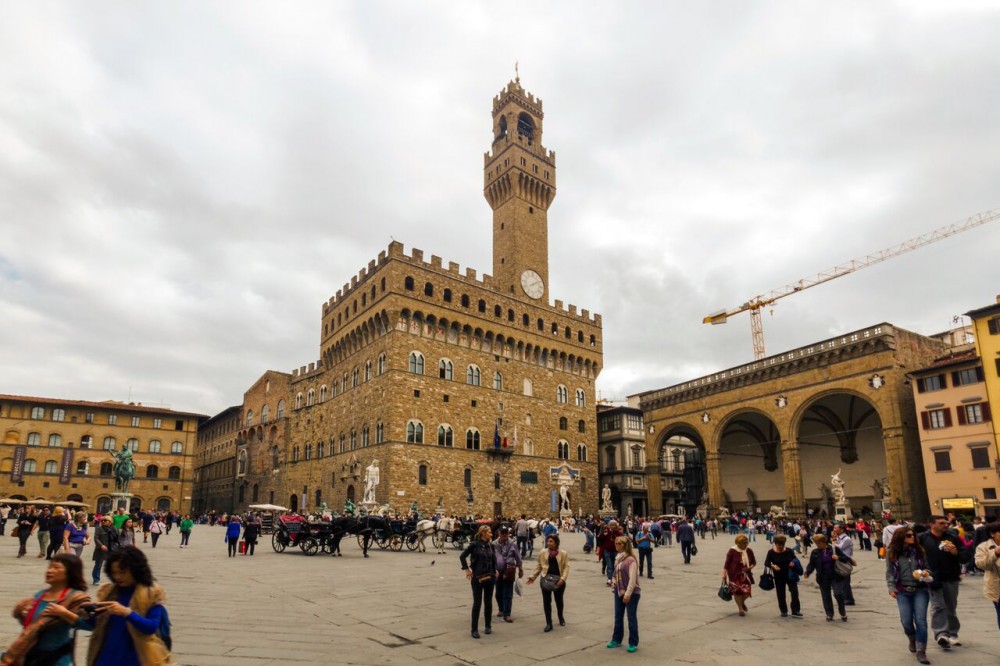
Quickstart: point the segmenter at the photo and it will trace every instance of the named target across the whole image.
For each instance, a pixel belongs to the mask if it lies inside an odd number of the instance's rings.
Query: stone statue
[[[559,492],[561,501],[560,506],[560,511],[570,511],[570,504],[568,492],[568,486],[566,483],[562,483],[559,487]]]
[[[886,501],[891,501],[892,494],[891,493],[891,486],[889,481],[887,477],[882,479],[882,498]]]
[[[109,451],[109,453],[116,461],[113,466],[113,473],[117,491],[124,494],[128,492],[129,482],[134,478],[135,470],[133,459],[132,452],[128,447],[127,443],[123,443],[121,450],[114,452]]]
[[[872,485],[873,495],[873,499],[877,500],[881,500],[884,496],[884,488],[882,483],[879,479],[875,479]]]
[[[611,490],[608,484],[605,484],[602,490],[602,505],[601,512],[610,512],[614,511],[611,498],[612,494]]]
[[[410,513],[412,514],[416,514],[416,515],[419,520],[419,514],[418,505],[416,501],[413,501],[410,506]]]
[[[841,470],[838,469],[838,472],[831,477],[832,492],[835,503],[840,504],[844,503],[846,496],[844,490],[845,484],[841,478],[840,475]]]
[[[350,516],[354,516],[356,512],[356,507],[352,500],[348,499],[345,502],[344,514]]]
[[[374,459],[370,465],[366,469],[364,481],[365,481],[365,489],[362,504],[375,504],[375,492],[380,480],[380,471],[378,465],[378,460]]]
[[[820,495],[821,501],[824,505],[828,504],[830,500],[830,489],[826,485],[824,481],[819,488]]]

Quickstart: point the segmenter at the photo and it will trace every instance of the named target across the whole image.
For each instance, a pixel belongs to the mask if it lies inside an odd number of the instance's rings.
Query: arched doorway
[[[659,469],[662,501],[659,510],[661,514],[693,515],[708,490],[708,485],[704,444],[698,433],[688,426],[682,425],[666,430],[657,450],[657,460]]]
[[[132,497],[129,506],[129,513],[138,513],[142,508],[143,499],[139,497]]]
[[[165,512],[169,511],[171,506],[171,502],[170,498],[166,497],[162,497],[157,500],[156,506],[156,510],[161,512]]]
[[[113,511],[112,501],[111,497],[107,496],[98,497],[96,507],[96,512],[102,514],[107,514]]]
[[[347,489],[346,496],[347,500],[354,502],[356,498],[355,497],[355,489],[353,485],[349,485]]]
[[[295,494],[291,494],[289,503],[289,507],[292,512],[298,512],[298,496]]]
[[[798,423],[796,436],[799,444],[803,491],[807,509],[822,514],[833,515],[833,502],[831,494],[831,476],[839,471],[845,485],[844,490],[854,514],[860,514],[872,510],[874,499],[873,484],[887,477],[883,432],[883,422],[874,405],[862,396],[845,392],[836,392],[821,396],[805,405]]]
[[[767,415],[753,410],[732,414],[727,420],[720,434],[719,447],[719,461],[725,504],[732,511],[765,511],[772,505],[782,505],[786,497],[781,460],[781,436],[778,427]]]
[[[83,499],[81,495],[77,494],[71,494],[67,496],[67,501],[72,502],[83,502]]]

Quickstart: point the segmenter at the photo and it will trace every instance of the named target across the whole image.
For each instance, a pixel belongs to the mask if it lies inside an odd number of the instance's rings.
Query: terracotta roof
[[[191,412],[178,411],[164,408],[145,406],[141,404],[124,403],[115,401],[96,402],[92,401],[72,400],[27,396],[0,394],[0,402],[11,402],[54,405],[65,407],[89,407],[114,411],[152,413],[186,415],[207,418],[207,415]]]
[[[961,352],[953,353],[937,358],[927,367],[917,371],[917,373],[932,369],[937,369],[953,365],[963,364],[972,361],[978,361],[979,359],[974,349]]]

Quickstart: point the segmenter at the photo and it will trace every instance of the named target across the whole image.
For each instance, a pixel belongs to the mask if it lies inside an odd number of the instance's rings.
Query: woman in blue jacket
[[[227,526],[226,536],[226,540],[228,544],[228,553],[229,557],[235,557],[237,553],[237,548],[241,530],[241,525],[238,517],[232,515]]]

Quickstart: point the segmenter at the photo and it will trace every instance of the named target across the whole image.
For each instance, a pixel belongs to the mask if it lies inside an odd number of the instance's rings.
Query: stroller
[[[588,528],[584,527],[583,531],[585,536],[585,543],[583,549],[584,553],[590,553],[593,551],[595,539],[594,533]]]

